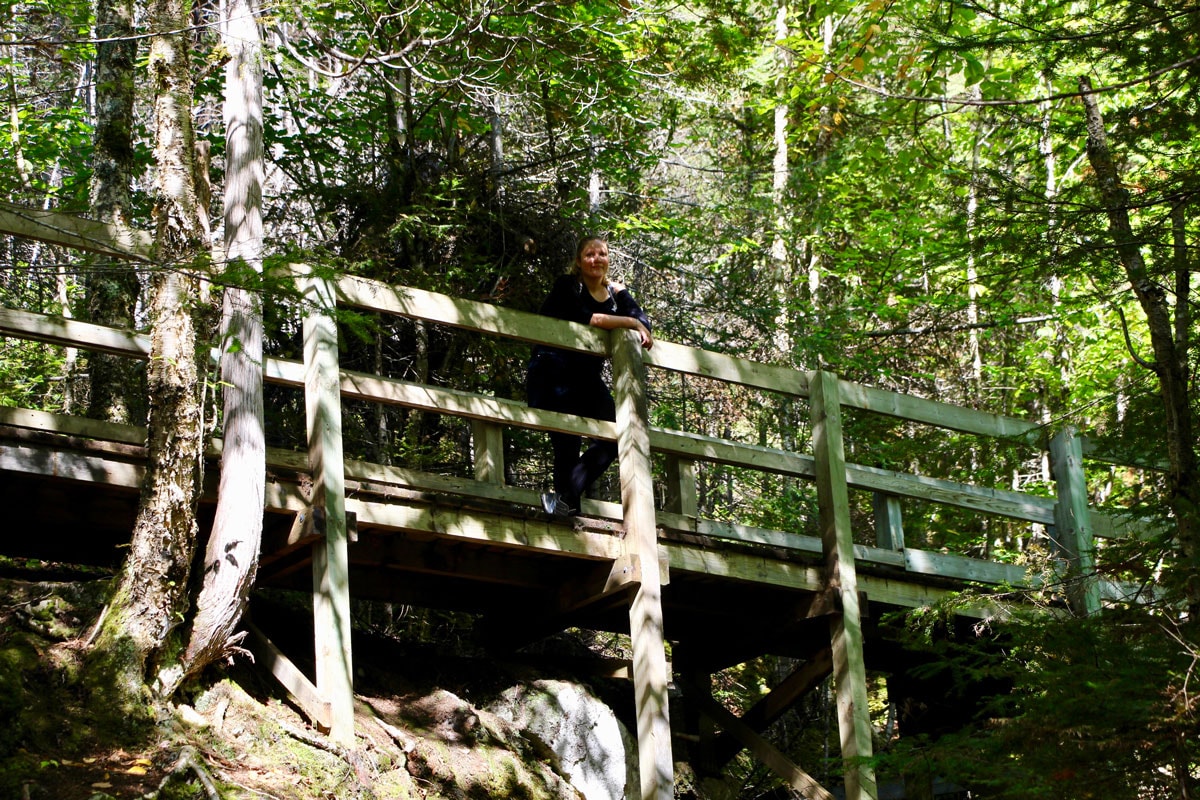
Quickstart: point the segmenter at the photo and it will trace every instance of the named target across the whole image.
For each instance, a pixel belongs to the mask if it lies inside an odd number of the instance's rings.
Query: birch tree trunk
[[[261,274],[263,242],[262,214],[263,146],[261,43],[253,0],[231,0],[227,4],[222,36],[230,57],[226,66],[225,111],[227,158],[224,203],[224,236],[229,272],[234,278],[225,290],[221,329],[221,377],[224,409],[222,461],[217,508],[204,559],[203,583],[182,665],[182,674],[193,674],[230,653],[243,634],[234,631],[245,610],[258,563],[264,511],[265,453],[262,358],[263,330],[261,296],[237,281]]]
[[[158,264],[150,279],[151,350],[148,371],[149,402],[148,465],[129,552],[93,649],[89,677],[94,693],[116,692],[104,709],[130,720],[145,718],[145,685],[151,683],[172,631],[184,619],[188,604],[188,577],[196,546],[196,509],[200,486],[202,447],[194,312],[198,282],[191,268],[205,248],[196,203],[192,164],[191,87],[187,41],[181,32],[187,29],[189,7],[185,0],[153,0],[147,10],[148,29],[152,31],[148,68],[154,98],[156,255]]]
[[[1178,541],[1184,560],[1186,600],[1193,615],[1200,614],[1200,475],[1197,468],[1196,429],[1188,394],[1189,375],[1187,330],[1178,340],[1166,289],[1149,272],[1131,225],[1129,210],[1129,191],[1122,186],[1109,146],[1102,116],[1089,79],[1081,76],[1079,86],[1086,114],[1088,158],[1095,173],[1117,252],[1132,289],[1145,315],[1150,337],[1154,361],[1150,366],[1157,375],[1164,412],[1169,468],[1170,505],[1176,519]],[[1188,284],[1187,259],[1182,259],[1183,277],[1176,276],[1176,283]],[[1185,293],[1180,304],[1186,314],[1187,298]],[[1175,257],[1175,268],[1180,269],[1180,260]]]
[[[789,109],[788,86],[791,54],[783,45],[789,34],[789,4],[781,1],[777,6],[774,25],[776,78],[773,135],[774,150],[771,194],[773,227],[770,254],[778,311],[775,322],[775,350],[786,359],[790,359],[792,348],[792,276],[788,254],[788,244],[785,237],[788,231],[788,217],[785,211],[785,199],[789,178]]]

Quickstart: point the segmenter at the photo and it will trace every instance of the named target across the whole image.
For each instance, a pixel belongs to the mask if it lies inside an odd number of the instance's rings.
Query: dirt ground
[[[98,611],[104,588],[92,582],[39,582],[0,578],[0,716],[6,720],[0,734],[0,798],[19,800],[106,800],[110,798],[223,798],[490,798],[578,798],[551,756],[510,725],[483,710],[489,698],[511,679],[486,661],[409,650],[402,654],[386,642],[356,646],[356,741],[352,748],[337,747],[311,726],[282,690],[245,659],[214,674],[173,700],[149,735],[139,742],[119,741],[94,725],[83,710],[71,677],[80,667],[81,640]],[[398,674],[395,664],[421,665],[418,676]]]

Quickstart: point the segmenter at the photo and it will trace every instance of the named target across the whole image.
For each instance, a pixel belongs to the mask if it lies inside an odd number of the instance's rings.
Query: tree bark
[[[184,618],[188,603],[188,578],[196,544],[196,509],[200,486],[202,447],[194,310],[198,284],[191,267],[204,248],[196,205],[192,166],[191,87],[187,41],[188,5],[185,0],[153,0],[148,9],[148,26],[152,32],[149,57],[150,82],[154,98],[156,252],[157,267],[150,277],[151,350],[148,371],[149,400],[148,466],[128,554],[92,655],[92,663],[100,667],[91,678],[96,691],[115,690],[120,712],[135,717],[144,697],[144,686],[150,682],[173,631]]]
[[[1079,86],[1086,114],[1088,158],[1095,173],[1117,252],[1133,291],[1146,317],[1154,360],[1152,368],[1158,379],[1165,420],[1165,429],[1169,466],[1170,507],[1175,514],[1179,546],[1185,562],[1185,591],[1188,604],[1193,614],[1200,613],[1200,477],[1197,473],[1195,425],[1188,395],[1187,339],[1177,340],[1166,289],[1150,274],[1132,229],[1129,211],[1129,192],[1122,186],[1109,146],[1102,116],[1088,77],[1080,77]],[[1186,271],[1188,262],[1184,259],[1182,268]]]
[[[120,227],[128,226],[131,218],[130,189],[134,167],[132,131],[134,99],[134,76],[137,42],[134,36],[132,0],[95,0],[97,38],[95,103],[96,111],[90,205],[93,214]],[[89,357],[90,385],[88,416],[114,422],[140,424],[144,418],[145,404],[135,399],[146,396],[139,366],[131,359],[96,352]],[[140,288],[135,271],[129,264],[110,265],[94,262],[85,275],[85,302],[89,321],[126,329],[134,328],[134,314]]]
[[[241,283],[262,273],[263,230],[262,225],[263,141],[261,41],[252,0],[232,0],[227,4],[222,36],[231,60],[226,64],[225,111],[227,165],[225,184],[225,247],[231,281],[225,290],[221,328],[223,405],[224,410],[222,463],[217,508],[205,555],[203,579],[189,640],[182,661],[182,673],[191,674],[229,654],[240,638],[234,631],[244,612],[257,567],[264,511],[265,455],[263,392],[263,325],[261,297]]]

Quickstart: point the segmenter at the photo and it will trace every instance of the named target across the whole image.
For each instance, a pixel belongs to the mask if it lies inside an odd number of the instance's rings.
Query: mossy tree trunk
[[[134,37],[134,9],[132,0],[96,0],[96,92],[93,170],[90,187],[90,206],[92,214],[122,228],[130,224],[131,205],[130,190],[135,163],[133,141],[135,65],[138,39]],[[89,356],[90,386],[88,416],[113,422],[143,424],[145,410],[144,389],[137,363],[127,358],[95,352]],[[132,329],[140,285],[131,264],[110,265],[96,257],[84,277],[87,320],[124,329]]]
[[[184,621],[188,603],[188,578],[197,538],[196,510],[200,484],[202,445],[194,312],[199,288],[194,268],[204,249],[193,175],[192,93],[186,32],[191,7],[187,0],[153,0],[146,11],[150,31],[149,76],[154,98],[156,182],[155,187],[157,266],[150,275],[151,350],[148,371],[149,405],[148,466],[129,551],[90,658],[93,668],[88,672],[94,692],[115,697],[93,696],[99,707],[133,721],[142,716],[147,685],[154,684],[159,664],[171,662],[170,651],[179,646],[173,632]]]

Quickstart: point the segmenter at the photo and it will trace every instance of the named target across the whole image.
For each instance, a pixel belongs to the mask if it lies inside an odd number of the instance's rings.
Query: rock
[[[562,772],[587,800],[640,800],[637,766],[636,742],[609,707],[600,701],[584,685],[556,680],[542,680],[508,689],[487,710],[523,730],[527,736],[535,737],[556,756]]]

